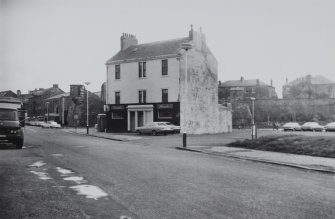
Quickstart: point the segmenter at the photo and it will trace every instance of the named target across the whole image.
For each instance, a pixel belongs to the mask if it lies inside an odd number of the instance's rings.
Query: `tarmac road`
[[[335,218],[335,175],[300,170],[292,168],[227,158],[198,153],[176,150],[173,145],[159,144],[159,139],[168,139],[158,136],[153,143],[137,142],[120,142],[104,139],[66,133],[61,130],[26,127],[24,150],[9,149],[2,145],[0,149],[0,218],[164,218]],[[79,191],[87,195],[78,194],[78,188],[85,189]]]

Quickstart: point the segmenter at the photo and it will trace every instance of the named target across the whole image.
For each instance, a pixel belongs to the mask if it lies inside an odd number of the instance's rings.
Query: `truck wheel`
[[[17,149],[22,149],[23,145],[23,139],[19,140],[17,140],[15,144]]]

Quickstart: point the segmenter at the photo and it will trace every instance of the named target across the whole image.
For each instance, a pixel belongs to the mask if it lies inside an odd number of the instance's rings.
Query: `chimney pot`
[[[58,84],[53,84],[53,88],[58,88]]]
[[[242,81],[244,81],[244,77],[242,75],[240,79]]]
[[[259,86],[259,79],[255,80],[257,81],[257,86]]]

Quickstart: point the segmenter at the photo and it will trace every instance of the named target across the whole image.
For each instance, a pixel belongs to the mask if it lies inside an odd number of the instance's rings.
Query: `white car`
[[[301,131],[301,127],[298,123],[294,122],[288,122],[290,123],[285,123],[283,126],[283,130],[286,131]]]
[[[61,128],[61,125],[56,122],[52,121],[49,121],[49,122],[41,124],[41,127],[44,128]]]
[[[169,133],[173,133],[174,131],[172,127],[168,125],[167,126],[165,122],[150,122],[152,123],[148,123],[148,124],[141,127],[136,128],[135,130],[139,135],[144,134],[153,134],[151,135],[163,134],[165,135]]]
[[[302,131],[323,131],[324,129],[324,127],[320,125],[316,122],[307,122],[301,126]]]
[[[174,131],[174,133],[180,133],[181,127],[179,126],[177,126],[170,122],[162,122],[164,123],[168,126],[170,126]]]

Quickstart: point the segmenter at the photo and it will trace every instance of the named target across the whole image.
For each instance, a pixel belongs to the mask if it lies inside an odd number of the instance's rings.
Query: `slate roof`
[[[107,61],[107,63],[115,61],[121,61],[133,59],[138,59],[145,58],[162,56],[166,55],[177,54],[180,48],[182,43],[186,43],[191,41],[192,40],[188,37],[184,37],[184,38],[173,39],[171,40],[161,41],[143,44],[140,44],[131,46],[124,50],[120,50],[117,54]]]
[[[257,79],[251,79],[249,80],[231,80],[223,82],[220,87],[242,87],[257,86]],[[262,86],[271,86],[261,81],[259,81],[259,85]]]
[[[17,97],[17,94],[16,94],[10,90],[6,90],[8,91],[1,91],[0,93],[0,97]]]
[[[64,93],[52,96],[52,97],[45,99],[47,100],[60,99],[58,98],[70,96],[70,92],[66,92],[68,93]]]
[[[334,82],[321,75],[315,75],[317,76],[312,76],[311,79],[311,84],[317,85],[324,84],[334,84]],[[307,80],[307,76],[303,76],[305,77],[301,77],[294,80],[288,83],[287,85],[291,86],[294,85],[298,84],[302,82],[305,82]]]

